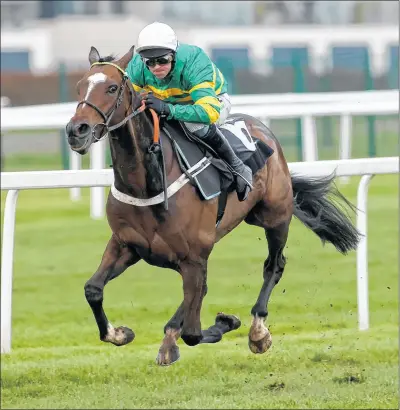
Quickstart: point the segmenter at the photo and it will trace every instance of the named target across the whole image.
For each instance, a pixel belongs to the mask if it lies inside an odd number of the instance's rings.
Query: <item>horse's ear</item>
[[[89,53],[89,61],[91,65],[94,63],[99,61],[100,57],[100,55],[98,51],[95,47],[92,46]]]
[[[126,69],[126,68],[131,60],[133,56],[135,46],[132,46],[128,52],[122,57],[120,57],[122,58],[115,63],[121,67],[121,68]]]

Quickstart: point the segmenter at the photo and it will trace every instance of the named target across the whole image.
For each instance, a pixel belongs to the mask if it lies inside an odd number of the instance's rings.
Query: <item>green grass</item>
[[[2,160],[3,171],[11,172],[18,171],[38,171],[55,170],[59,170],[63,169],[63,166],[60,154],[14,154],[8,156]],[[89,155],[82,156],[82,169],[90,169],[90,159]]]
[[[363,332],[357,331],[356,253],[342,256],[329,245],[322,247],[317,237],[295,220],[292,224],[286,251],[288,262],[283,278],[272,294],[268,322],[273,338],[272,348],[265,355],[252,355],[247,346],[247,335],[251,319],[249,313],[261,286],[262,265],[267,253],[263,230],[242,224],[215,247],[209,263],[209,292],[203,303],[202,318],[203,327],[211,326],[218,311],[240,315],[243,327],[229,334],[218,344],[189,347],[180,340],[181,360],[169,368],[159,368],[155,363],[164,325],[182,300],[181,280],[175,272],[155,268],[141,262],[107,285],[105,292],[105,310],[113,325],[125,324],[135,330],[136,338],[131,344],[119,348],[99,341],[97,327],[84,297],[83,285],[97,268],[110,233],[106,220],[94,221],[89,218],[89,189],[82,189],[83,199],[78,203],[71,203],[68,190],[22,191],[18,199],[14,272],[12,353],[1,357],[1,408],[398,408],[398,193],[398,176],[376,176],[371,183],[368,206],[369,276],[371,329]],[[359,178],[351,178],[351,184],[339,188],[354,204]],[[0,197],[4,207],[5,192]]]

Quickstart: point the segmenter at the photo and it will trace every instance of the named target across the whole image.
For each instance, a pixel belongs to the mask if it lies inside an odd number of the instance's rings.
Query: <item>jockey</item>
[[[240,201],[245,200],[252,188],[252,171],[236,155],[228,142],[218,127],[226,121],[231,108],[230,98],[227,92],[227,86],[222,74],[202,49],[198,47],[178,42],[176,34],[171,27],[162,23],[156,22],[146,26],[139,34],[136,50],[137,52],[129,63],[126,71],[136,92],[144,91],[149,92],[143,98],[147,106],[153,109],[168,120],[172,119],[184,122],[188,130],[206,142],[216,151],[218,155],[230,165],[236,173],[237,193]]]

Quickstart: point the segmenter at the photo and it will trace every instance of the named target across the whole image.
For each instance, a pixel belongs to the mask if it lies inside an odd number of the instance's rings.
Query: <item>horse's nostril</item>
[[[89,133],[90,129],[89,125],[86,123],[81,123],[77,128],[77,133],[79,136],[86,135]]]

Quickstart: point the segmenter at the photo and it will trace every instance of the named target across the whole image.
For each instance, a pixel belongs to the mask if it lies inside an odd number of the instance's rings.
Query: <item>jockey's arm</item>
[[[193,100],[194,104],[185,105],[181,104],[168,104],[171,112],[167,119],[175,119],[180,121],[187,122],[210,124],[217,122],[220,115],[220,108],[221,104],[217,98],[214,89],[206,86],[202,83],[198,84],[201,88],[189,91]]]
[[[217,122],[219,118],[221,104],[217,97],[215,90],[216,73],[213,64],[206,54],[199,54],[184,74],[184,78],[189,86],[189,92],[194,104],[182,105],[184,104],[168,104],[171,112],[168,119],[175,119],[180,121],[187,122],[210,124]]]

